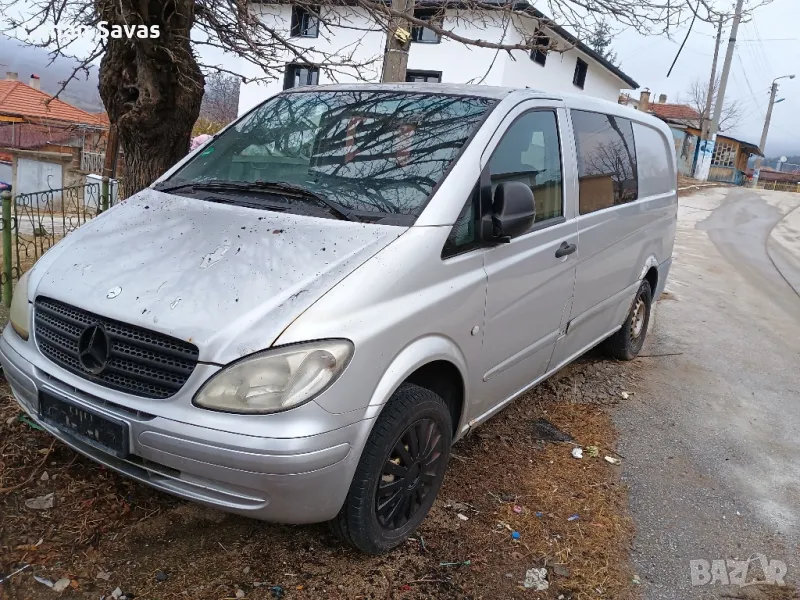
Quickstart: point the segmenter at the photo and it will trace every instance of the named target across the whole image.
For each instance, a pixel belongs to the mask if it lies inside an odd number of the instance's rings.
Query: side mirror
[[[492,221],[495,240],[503,242],[510,242],[511,238],[519,235],[530,229],[534,223],[536,212],[534,194],[529,186],[519,181],[507,181],[498,185],[494,194],[492,210]]]

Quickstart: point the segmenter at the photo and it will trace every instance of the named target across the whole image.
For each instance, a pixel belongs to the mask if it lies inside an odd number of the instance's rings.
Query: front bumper
[[[0,361],[15,397],[24,410],[47,431],[77,451],[108,467],[153,487],[190,500],[231,512],[269,521],[298,524],[320,522],[333,518],[342,506],[372,423],[370,419],[360,420],[324,433],[299,437],[261,437],[219,430],[149,414],[84,392],[50,375],[33,364],[14,348],[7,337],[17,335],[7,330],[0,339]],[[46,391],[93,412],[126,423],[129,431],[129,456],[122,460],[38,419],[39,390]],[[55,365],[51,372],[59,372]]]

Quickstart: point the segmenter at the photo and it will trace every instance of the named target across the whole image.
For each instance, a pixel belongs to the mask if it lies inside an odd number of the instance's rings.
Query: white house
[[[414,15],[421,19],[443,19],[443,28],[466,38],[499,41],[510,44],[523,42],[523,35],[536,36],[539,44],[566,51],[529,52],[522,50],[508,52],[471,46],[443,37],[424,27],[413,27],[407,81],[467,83],[538,89],[547,91],[582,93],[616,102],[621,88],[635,89],[639,86],[632,78],[560,27],[539,28],[546,18],[527,3],[512,15],[507,11],[457,9],[451,1],[445,8],[418,3]],[[337,68],[333,72],[293,63],[288,54],[277,61],[275,67],[285,77],[267,83],[242,84],[239,102],[239,115],[283,89],[303,85],[360,81],[380,81],[386,34],[367,11],[359,7],[343,5],[325,8],[321,14],[286,3],[252,3],[250,8],[268,26],[287,33],[299,47],[307,48],[314,63],[325,65],[331,55],[348,56],[348,61],[361,66]],[[256,66],[246,63],[239,68],[242,74],[249,77],[264,76]]]

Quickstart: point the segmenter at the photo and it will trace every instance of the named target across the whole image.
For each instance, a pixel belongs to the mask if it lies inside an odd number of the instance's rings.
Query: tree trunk
[[[190,32],[194,17],[194,3],[189,0],[153,0],[143,3],[133,0],[99,1],[98,10],[111,28],[114,24],[133,23],[159,27],[160,37],[153,39],[119,39],[107,38],[107,49],[100,66],[99,89],[111,123],[116,124],[123,155],[122,174],[126,195],[131,195],[148,186],[188,152],[192,128],[199,114],[205,81],[191,49]]]

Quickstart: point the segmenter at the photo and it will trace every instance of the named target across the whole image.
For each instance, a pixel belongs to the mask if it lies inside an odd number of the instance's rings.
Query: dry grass
[[[0,599],[53,598],[53,592],[32,579],[32,573],[55,580],[67,576],[74,582],[63,598],[99,597],[118,586],[140,598],[216,599],[234,597],[239,588],[250,598],[272,598],[271,586],[280,585],[287,598],[437,598],[559,598],[584,599],[602,597],[622,600],[637,595],[628,558],[633,531],[617,469],[599,457],[576,460],[570,457],[571,444],[546,444],[533,439],[532,423],[544,417],[572,435],[579,443],[613,450],[614,431],[603,405],[618,401],[621,390],[635,388],[635,365],[611,363],[588,357],[528,394],[455,446],[447,479],[435,506],[416,537],[388,556],[368,557],[341,546],[322,525],[297,527],[267,524],[207,509],[159,493],[100,467],[18,419],[18,409],[4,386],[0,407],[0,570],[7,573],[22,562],[34,565],[0,589]],[[552,587],[544,593],[521,587],[527,568],[547,566]],[[25,499],[55,492],[55,508],[41,511],[26,508]],[[170,576],[164,583],[154,579],[159,569]],[[513,541],[509,527],[521,533],[520,541]],[[112,574],[108,581],[96,577],[100,571]],[[455,510],[450,501],[469,504]],[[441,565],[467,561],[469,565]],[[456,517],[460,510],[469,521]]]

